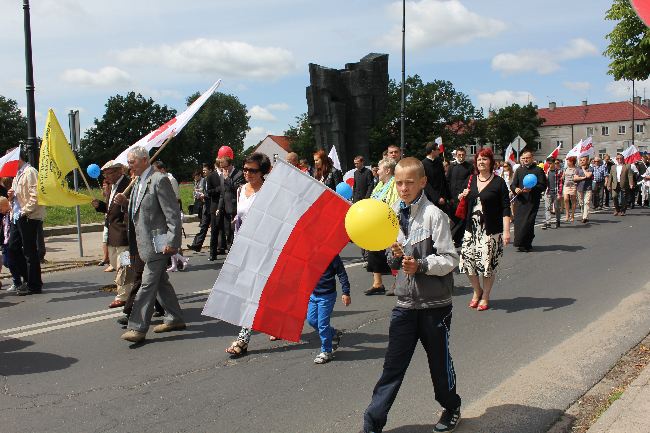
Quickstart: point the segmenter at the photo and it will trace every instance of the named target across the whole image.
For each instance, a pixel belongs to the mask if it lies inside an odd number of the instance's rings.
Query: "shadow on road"
[[[25,341],[17,339],[0,340],[0,376],[12,376],[23,375],[60,370],[67,368],[78,361],[76,358],[64,357],[50,353],[38,352],[18,352],[34,343],[30,341]]]
[[[481,416],[471,418],[463,418],[455,431],[457,433],[514,433],[547,431],[555,420],[561,416],[564,412],[554,409],[545,409],[515,404],[507,404],[488,408]],[[434,424],[428,425],[408,425],[389,430],[384,430],[384,433],[431,433]]]
[[[517,297],[512,299],[496,299],[490,301],[490,309],[499,310],[504,310],[508,313],[518,312],[525,310],[543,308],[545,312],[568,306],[575,303],[576,299],[572,298],[545,298],[523,297]]]
[[[534,245],[533,252],[555,251],[574,252],[580,251],[585,249],[585,247],[578,245]]]

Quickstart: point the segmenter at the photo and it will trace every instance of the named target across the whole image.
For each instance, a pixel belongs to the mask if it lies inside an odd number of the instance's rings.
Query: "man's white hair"
[[[130,155],[138,159],[144,159],[142,158],[149,160],[149,154],[148,150],[141,146],[135,146],[129,150],[128,155]]]

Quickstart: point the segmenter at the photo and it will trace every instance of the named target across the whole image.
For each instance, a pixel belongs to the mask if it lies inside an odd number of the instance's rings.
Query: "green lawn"
[[[68,207],[48,206],[44,225],[49,226],[76,225],[76,214],[75,207]],[[95,211],[91,204],[88,204],[80,206],[81,224],[103,222],[104,218],[104,214]],[[193,203],[193,184],[185,184],[180,187],[181,198],[183,205],[184,212],[188,213],[188,205]],[[97,188],[92,190],[93,196],[99,199],[102,199],[101,191]],[[79,192],[87,194],[87,190],[84,188]]]

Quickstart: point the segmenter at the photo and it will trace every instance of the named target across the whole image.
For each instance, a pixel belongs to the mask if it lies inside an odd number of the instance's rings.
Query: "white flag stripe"
[[[6,163],[11,161],[15,161],[19,159],[20,151],[20,146],[16,147],[0,158],[0,171],[2,168]]]
[[[160,147],[165,140],[173,133],[178,134],[219,86],[222,80],[218,80],[205,92],[198,98],[183,112],[175,117],[175,122],[171,123],[166,129],[161,129],[164,125],[149,133],[132,145],[126,149],[115,158],[115,161],[127,165],[127,155],[131,148],[137,146],[141,146],[148,150],[155,148]]]
[[[309,176],[294,168],[282,160],[278,160],[271,173],[265,181],[237,235],[203,311],[204,314],[246,327],[252,326],[262,292],[283,248],[298,220],[320,196],[324,192],[326,187]]]
[[[341,170],[341,166],[337,151],[335,147],[336,146],[332,146],[328,156],[332,159],[333,162],[333,166],[339,170]]]

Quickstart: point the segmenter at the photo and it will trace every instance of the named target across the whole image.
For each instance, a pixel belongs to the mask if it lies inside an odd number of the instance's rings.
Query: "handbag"
[[[460,219],[463,220],[466,218],[468,209],[468,203],[467,196],[464,196],[460,201],[457,207],[455,212],[455,216]],[[469,189],[473,175],[470,175],[467,188]]]

